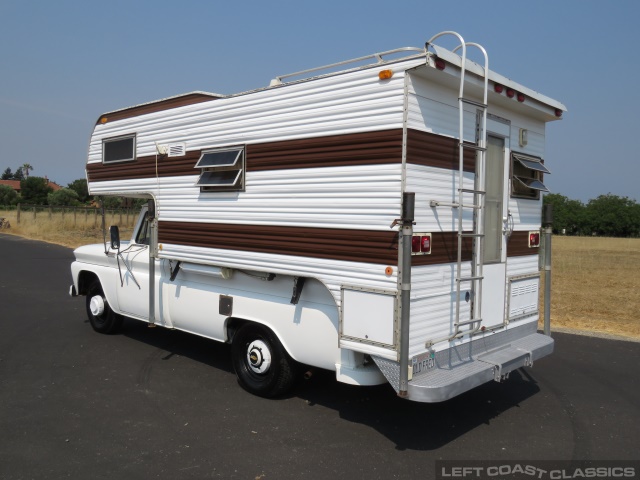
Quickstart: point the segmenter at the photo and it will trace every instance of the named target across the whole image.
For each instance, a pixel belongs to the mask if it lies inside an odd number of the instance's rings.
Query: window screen
[[[245,170],[244,151],[244,147],[236,147],[232,148],[204,151],[194,167],[201,169],[201,173],[196,183],[200,188],[201,191],[240,191],[244,190],[244,176]]]
[[[549,192],[547,188],[542,182],[542,174],[545,173],[549,174],[550,172],[544,165],[541,158],[531,156],[515,152],[512,152],[512,196],[521,198],[540,199],[540,192]]]
[[[103,163],[127,161],[135,160],[136,156],[136,136],[134,135],[120,137],[103,140]]]

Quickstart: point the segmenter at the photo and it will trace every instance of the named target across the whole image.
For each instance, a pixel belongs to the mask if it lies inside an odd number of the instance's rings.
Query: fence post
[[[20,224],[20,219],[21,205],[19,202],[17,205],[17,224]]]

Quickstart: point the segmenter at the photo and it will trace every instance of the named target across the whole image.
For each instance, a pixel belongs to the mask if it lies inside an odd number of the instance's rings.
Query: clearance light
[[[540,233],[538,232],[530,232],[529,235],[529,247],[532,248],[536,248],[540,246]]]
[[[107,117],[101,117],[100,119],[100,123],[103,124],[107,123],[108,120]]]
[[[412,238],[412,255],[424,255],[431,254],[432,238],[431,233],[415,233]]]
[[[436,58],[435,63],[436,68],[440,70],[445,70],[445,65],[446,67],[445,61],[439,58]]]
[[[525,100],[525,95],[522,93],[518,92],[517,95],[517,100],[520,102],[524,102]]]
[[[513,98],[515,95],[516,91],[510,88],[507,88],[506,93],[506,94],[508,98]]]
[[[385,69],[387,70],[381,70],[378,75],[380,80],[385,80],[390,79],[393,75],[393,71],[389,69]]]
[[[387,276],[391,276],[393,273],[393,267],[389,266],[388,265],[385,269],[385,273]]]
[[[562,117],[563,112],[562,111],[561,109],[556,109],[555,112],[555,116],[559,118]]]
[[[494,91],[499,94],[501,94],[504,90],[504,86],[500,84],[496,83],[495,85],[494,83]]]

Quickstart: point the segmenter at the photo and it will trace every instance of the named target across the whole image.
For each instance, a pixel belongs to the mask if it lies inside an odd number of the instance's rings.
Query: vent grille
[[[173,144],[169,144],[168,147],[168,157],[177,157],[184,156],[186,153],[186,144],[184,143],[175,143]]]

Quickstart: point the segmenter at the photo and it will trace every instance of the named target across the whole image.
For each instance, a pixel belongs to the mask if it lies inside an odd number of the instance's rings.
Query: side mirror
[[[118,250],[120,249],[120,243],[119,230],[118,226],[112,225],[114,226],[110,226],[110,243],[111,249]]]

